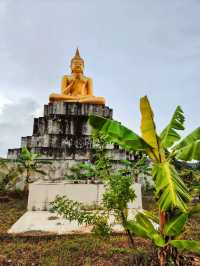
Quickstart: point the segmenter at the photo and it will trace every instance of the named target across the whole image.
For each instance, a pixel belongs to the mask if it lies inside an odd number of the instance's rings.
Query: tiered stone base
[[[32,136],[22,137],[21,142],[21,147],[26,146],[33,152],[40,154],[42,159],[88,159],[92,146],[90,128],[87,122],[89,115],[93,114],[108,118],[112,118],[112,109],[106,106],[102,105],[60,102],[59,102],[52,102],[44,106],[44,117],[34,118],[33,134]],[[19,154],[21,149],[8,149],[8,158],[15,159]]]
[[[53,164],[44,166],[44,170],[47,174],[49,180],[56,179],[62,179],[73,165],[80,162],[89,161],[92,159],[92,151],[91,128],[87,122],[90,114],[92,114],[112,119],[113,111],[108,107],[104,105],[61,102],[51,102],[47,105],[44,105],[44,116],[38,118],[34,118],[33,132],[32,136],[21,137],[21,147],[26,146],[34,153],[40,154],[40,159],[48,160]],[[123,159],[134,159],[134,156],[114,145],[107,145],[108,152],[116,162],[118,162]],[[21,148],[8,150],[8,159],[16,159],[20,153]]]

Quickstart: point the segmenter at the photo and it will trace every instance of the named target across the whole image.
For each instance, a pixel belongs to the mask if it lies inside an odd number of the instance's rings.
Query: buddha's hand
[[[63,94],[69,94],[67,95],[71,94],[71,89],[74,84],[74,82],[73,80],[70,84],[69,82],[69,86],[68,84],[66,88],[65,88],[63,92],[65,93]]]

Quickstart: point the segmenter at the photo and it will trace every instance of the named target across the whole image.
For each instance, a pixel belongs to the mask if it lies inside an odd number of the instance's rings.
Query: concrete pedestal
[[[57,195],[62,196],[66,196],[71,199],[87,204],[100,203],[105,189],[102,184],[71,184],[65,181],[55,182],[57,183],[40,181],[41,182],[36,182],[30,185],[29,189],[28,210],[10,229],[8,233],[14,234],[37,231],[49,232],[57,234],[87,233],[91,232],[92,226],[80,225],[75,221],[71,222],[54,213],[49,212],[50,207],[50,203],[55,199]],[[137,183],[133,185],[137,197],[134,202],[133,202],[128,205],[129,209],[129,214],[128,212],[129,219],[133,219],[136,214],[142,210],[141,185]],[[116,223],[114,216],[110,215],[109,222],[115,232],[122,232],[123,230],[122,226]]]
[[[61,196],[65,196],[70,199],[87,204],[98,204],[101,202],[105,189],[103,184],[73,184],[65,181],[55,182],[50,182],[40,181],[32,184],[29,187],[28,210],[31,211],[40,211],[49,210],[51,206],[50,207],[50,202],[54,201],[57,195]],[[142,209],[141,184],[135,183],[133,186],[137,197],[136,197],[135,201],[129,204],[129,208],[134,209]]]

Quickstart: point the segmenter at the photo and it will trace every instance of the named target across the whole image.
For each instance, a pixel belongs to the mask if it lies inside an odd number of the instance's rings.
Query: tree
[[[177,249],[181,250],[200,251],[200,242],[197,241],[176,239],[181,233],[190,216],[194,211],[189,210],[188,204],[191,199],[188,189],[178,174],[172,162],[175,158],[179,160],[189,161],[194,160],[200,160],[200,126],[182,140],[179,131],[184,130],[184,117],[183,112],[180,106],[177,107],[168,125],[159,135],[156,130],[153,112],[147,97],[140,98],[141,124],[141,137],[118,122],[108,119],[93,115],[89,117],[89,122],[94,131],[104,136],[112,142],[117,144],[129,151],[140,151],[148,155],[152,162],[152,175],[155,185],[155,195],[159,210],[159,216],[158,220],[155,216],[139,213],[134,220],[127,223],[127,227],[135,234],[139,236],[150,238],[153,243],[159,248],[158,256],[160,261],[160,265],[164,265],[169,258],[174,256]],[[160,224],[158,230],[155,229],[152,221],[156,221]],[[197,206],[195,211],[200,211]]]
[[[125,169],[123,166],[119,169],[114,169],[112,162],[112,158],[108,157],[106,150],[106,139],[98,134],[94,134],[93,138],[95,145],[94,158],[93,162],[90,166],[90,170],[92,167],[92,173],[96,179],[102,182],[105,187],[105,191],[103,195],[103,200],[101,204],[101,208],[96,210],[95,212],[89,212],[83,209],[82,204],[69,199],[65,197],[57,197],[55,201],[52,204],[54,212],[55,211],[59,214],[63,215],[66,219],[78,221],[79,224],[90,224],[94,225],[94,232],[99,234],[103,232],[103,236],[111,232],[111,227],[109,223],[109,216],[114,215],[115,219],[123,226],[127,234],[128,239],[130,246],[134,246],[133,236],[130,231],[126,226],[128,219],[128,203],[133,201],[135,198],[135,193],[133,187],[133,180],[132,169],[127,168],[128,161],[126,162]],[[87,169],[87,164],[85,164],[86,170]]]

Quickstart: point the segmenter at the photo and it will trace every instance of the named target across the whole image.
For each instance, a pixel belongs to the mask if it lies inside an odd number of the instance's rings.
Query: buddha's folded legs
[[[49,100],[52,101],[73,101],[77,102],[78,101],[77,97],[72,96],[68,95],[60,94],[52,93],[51,95],[50,93]]]
[[[75,102],[85,103],[98,104],[105,104],[105,99],[103,97],[87,96],[73,96],[61,94],[52,93],[49,97],[49,101],[58,101]]]
[[[90,97],[85,96],[83,98],[82,96],[79,100],[80,103],[84,103],[99,104],[105,104],[105,99],[102,97],[98,97],[88,96]]]

